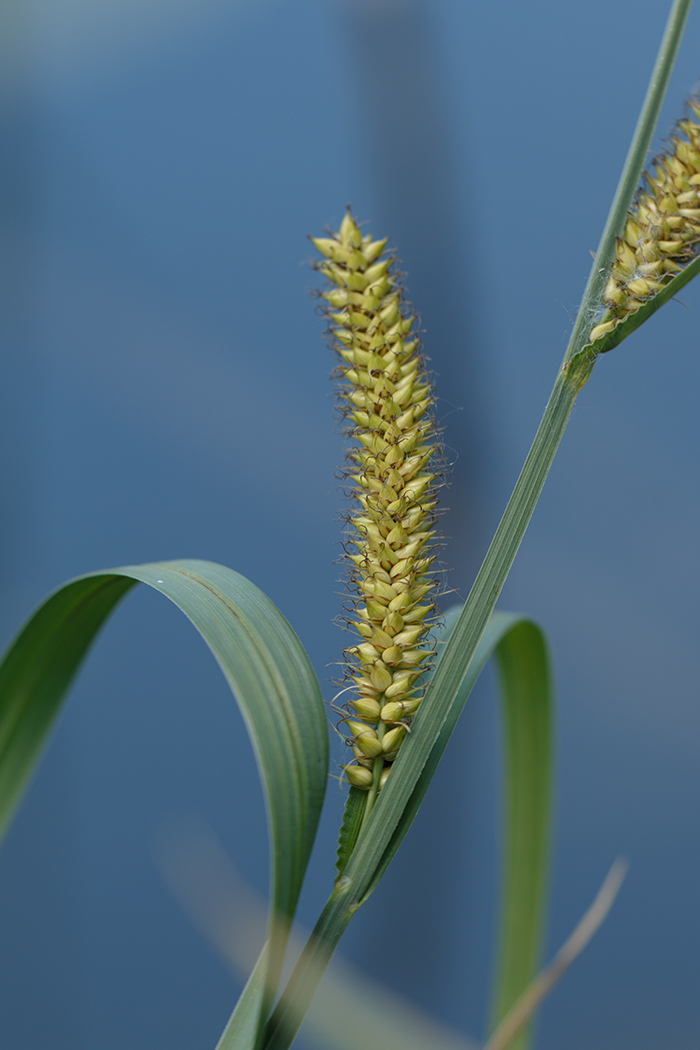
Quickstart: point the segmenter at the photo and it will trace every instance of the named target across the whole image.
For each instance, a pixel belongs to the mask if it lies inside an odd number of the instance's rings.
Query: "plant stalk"
[[[449,659],[460,659],[460,651],[475,649],[492,612],[536,504],[577,396],[587,377],[583,369],[574,371],[565,367],[560,373],[519,478],[453,635],[433,675],[434,689],[439,690],[439,677],[449,672]],[[306,1013],[326,967],[352,915],[362,902],[406,802],[400,797],[390,800],[391,777],[372,811],[343,877],[329,899],[297,964],[283,996],[268,1023],[264,1050],[287,1050]],[[412,756],[417,779],[435,741],[424,729],[416,743],[426,752],[423,762],[416,761],[415,749]],[[425,714],[437,723],[437,734],[447,713],[441,718],[427,705]],[[386,799],[394,804],[381,806]]]
[[[356,908],[352,901],[351,882],[343,877],[324,907],[296,965],[288,984],[267,1025],[263,1047],[267,1050],[287,1050],[297,1033],[334,951]]]
[[[287,1050],[297,1032],[333,952],[353,914],[371,889],[373,877],[383,858],[411,794],[446,719],[454,696],[442,685],[459,670],[466,670],[492,613],[528,525],[567,424],[577,396],[588,379],[597,355],[584,349],[615,250],[615,244],[637,187],[692,0],[674,0],[628,154],[601,238],[569,344],[543,416],[521,472],[445,652],[436,667],[428,690],[437,698],[443,693],[442,703],[421,705],[412,733],[396,761],[396,774],[401,767],[407,776],[390,778],[363,824],[363,829],[344,873],[328,901],[297,964],[288,985],[267,1025],[264,1050]]]

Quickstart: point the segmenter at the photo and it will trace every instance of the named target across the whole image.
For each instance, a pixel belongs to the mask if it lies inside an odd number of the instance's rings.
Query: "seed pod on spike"
[[[416,320],[408,307],[385,241],[364,235],[348,210],[337,234],[312,241],[323,257],[316,267],[331,283],[324,293],[331,345],[338,357],[339,398],[352,444],[347,457],[354,508],[348,516],[347,588],[352,607],[349,625],[361,637],[345,651],[347,678],[357,686],[357,696],[349,704],[365,723],[347,722],[356,745],[375,767],[372,783],[367,782],[366,767],[346,766],[348,778],[355,787],[377,788],[385,779],[411,719],[420,704],[420,677],[430,664],[429,627],[438,610],[432,597],[437,585],[432,567],[435,556],[436,463],[439,447],[433,413],[433,396],[418,340],[407,335]]]
[[[647,171],[642,175],[642,186],[628,215],[622,237],[618,238],[615,258],[611,266],[602,302],[602,309],[589,335],[589,342],[593,342],[615,329],[617,325],[658,294],[662,287],[695,258],[700,244],[700,99],[689,100],[690,117],[679,122],[666,150],[656,161],[653,172]]]

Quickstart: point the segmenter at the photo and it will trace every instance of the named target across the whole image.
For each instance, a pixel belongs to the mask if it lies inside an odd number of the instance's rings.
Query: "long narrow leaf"
[[[136,582],[146,583],[173,601],[200,632],[221,667],[241,710],[255,752],[267,805],[272,866],[270,941],[268,956],[256,969],[227,1028],[227,1046],[247,1050],[255,1044],[277,982],[288,931],[311,850],[325,790],[327,771],[327,725],[318,683],[302,646],[282,614],[257,587],[230,569],[203,561],[179,561],[127,567],[81,577],[63,586],[45,601],[15,639],[0,665],[0,826],[5,828],[37,761],[67,689],[95,636],[115,605]]]
[[[372,852],[361,850],[368,832],[364,830],[308,943],[268,1027],[265,1050],[288,1050],[315,990],[352,913],[372,893],[412,823],[469,694],[489,657],[496,651],[500,675],[503,718],[505,727],[507,786],[505,861],[501,933],[502,976],[499,980],[498,1000],[510,1005],[535,975],[541,934],[547,867],[550,800],[551,702],[545,643],[540,629],[533,622],[516,615],[494,612],[456,694],[440,733],[389,840],[367,876],[361,865]],[[438,646],[446,645],[462,610],[454,609],[447,613],[444,630],[437,637]],[[356,888],[352,880],[363,877],[364,894],[349,907],[347,894]],[[386,791],[394,778],[401,779],[401,753],[387,783]],[[445,656],[441,656],[426,695],[426,703]],[[525,908],[528,917],[523,922],[518,909]]]
[[[351,900],[361,899],[368,887],[379,860],[400,821],[423,768],[427,762],[473,658],[532,515],[577,396],[589,376],[594,360],[582,360],[574,365],[573,357],[585,342],[586,332],[581,327],[597,279],[594,265],[566,356],[518,481],[443,656],[438,665],[412,733],[399,754],[396,767],[406,771],[404,776],[395,778],[393,773],[369,820],[364,838],[345,872],[356,884],[347,890]],[[605,266],[614,247],[615,234],[631,202],[649,146],[689,7],[689,0],[674,0],[646,96],[596,258],[598,268]]]
[[[572,336],[548,403],[512,495],[452,635],[428,689],[411,734],[402,747],[394,771],[373,810],[347,866],[317,924],[294,981],[299,981],[299,1005],[293,1009],[287,1001],[271,1021],[268,1036],[269,1045],[286,1046],[285,1028],[294,1029],[309,994],[355,910],[373,886],[376,875],[411,802],[412,794],[432,753],[470,667],[528,525],[567,424],[577,396],[588,379],[596,356],[578,353],[586,343],[601,270],[610,262],[616,231],[631,203],[653,132],[689,7],[689,0],[674,0],[641,112]]]
[[[500,940],[493,1013],[494,1026],[498,1024],[532,980],[538,968],[543,930],[548,871],[552,781],[552,712],[550,672],[546,641],[540,629],[532,621],[522,620],[511,627],[502,637],[495,651],[503,716],[505,813],[503,875]],[[524,1029],[508,1044],[509,1050],[525,1050],[530,1041],[529,1027]]]
[[[503,880],[501,906],[499,955],[494,1000],[494,1019],[496,1024],[529,984],[537,970],[543,928],[548,866],[552,776],[552,709],[550,673],[546,642],[541,629],[531,620],[504,613],[494,613],[439,738],[367,893],[372,892],[399,846],[417,812],[459,716],[477,678],[490,656],[494,654],[499,678],[499,694],[504,736],[504,793],[506,798],[503,843]],[[461,609],[449,610],[437,645],[447,643]],[[527,1033],[522,1033],[512,1050],[525,1050]]]
[[[619,856],[611,868],[592,904],[550,964],[531,982],[506,1013],[483,1050],[505,1050],[515,1045],[514,1037],[527,1023],[538,1006],[550,992],[574,960],[587,945],[605,919],[613,904],[627,871],[627,862]]]
[[[439,738],[366,895],[374,889],[399,846],[417,812],[459,716],[477,678],[490,656],[494,654],[499,678],[499,694],[504,736],[504,783],[505,805],[503,846],[503,877],[496,986],[494,992],[494,1022],[498,1022],[529,984],[537,970],[543,928],[548,866],[552,776],[552,718],[551,679],[545,636],[535,622],[512,614],[494,613]],[[461,609],[457,608],[447,612],[444,631],[438,636],[438,646],[447,642]],[[527,1033],[522,1033],[512,1050],[525,1050]]]

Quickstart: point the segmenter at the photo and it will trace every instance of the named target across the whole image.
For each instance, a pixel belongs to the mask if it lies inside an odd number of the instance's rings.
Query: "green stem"
[[[530,519],[579,390],[587,377],[580,368],[574,377],[566,367],[560,373],[522,471],[450,642],[436,668],[431,685],[437,695],[440,677],[448,673],[450,659],[460,659],[460,650],[475,649],[492,611]],[[406,804],[405,792],[390,792],[391,776],[377,803],[371,812],[344,874],[328,901],[298,962],[282,999],[270,1019],[264,1044],[265,1050],[286,1050],[296,1034],[327,965],[353,913],[359,907]],[[410,786],[409,795],[434,744],[447,712],[439,713],[437,706],[427,705],[421,733],[411,735],[415,780]],[[408,750],[408,739],[401,748]]]
[[[372,887],[372,881],[449,712],[455,693],[442,685],[468,666],[496,603],[532,515],[575,402],[595,363],[596,355],[584,349],[615,249],[615,239],[621,230],[640,177],[690,5],[691,0],[674,0],[636,129],[585,290],[577,320],[550,398],[512,495],[449,642],[428,687],[432,697],[442,702],[421,705],[410,739],[406,740],[396,761],[395,772],[402,770],[404,775],[390,777],[375,805],[368,807],[357,845],[299,960],[283,996],[268,1023],[264,1044],[265,1050],[287,1050],[297,1032],[331,956],[352,916]]]
[[[381,776],[384,766],[384,759],[382,754],[373,760],[373,782],[371,787],[368,792],[363,818],[358,834],[358,838],[362,833],[368,821],[378,795]],[[377,728],[377,733],[379,740],[382,740],[386,730],[386,725],[383,721],[379,721]]]
[[[340,877],[336,888],[326,904],[296,965],[287,987],[267,1025],[264,1044],[265,1050],[287,1050],[297,1033],[334,951],[356,908],[352,902],[351,883],[344,877]]]
[[[589,361],[574,369],[566,366],[560,371],[531,448],[501,521],[448,644],[435,669],[426,696],[414,723],[414,730],[404,743],[396,761],[396,768],[387,782],[346,867],[345,874],[353,883],[353,897],[358,903],[362,901],[448,714],[454,691],[443,687],[444,682],[455,676],[455,668],[465,666],[471,658],[495,605],[530,519],[565,428],[578,392],[586,381],[593,362]],[[395,776],[400,768],[403,775]]]
[[[383,756],[378,756],[373,761],[373,782],[367,794],[364,813],[358,836],[362,834],[371,813],[379,791],[379,783],[384,764]]]
[[[449,679],[462,678],[495,605],[523,537],[567,423],[577,395],[589,377],[597,356],[586,349],[581,319],[591,296],[591,287],[604,254],[614,249],[615,231],[629,207],[653,133],[653,121],[658,113],[691,0],[674,0],[627,159],[611,209],[577,322],[546,408],[520,476],[450,640],[436,668],[413,727],[411,737],[404,742],[392,774],[373,809],[344,872],[356,884],[353,892],[357,902],[362,900],[397,825],[449,711],[454,691],[442,687]]]

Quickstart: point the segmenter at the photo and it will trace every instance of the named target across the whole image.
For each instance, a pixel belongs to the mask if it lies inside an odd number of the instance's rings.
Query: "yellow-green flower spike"
[[[358,642],[346,649],[347,677],[354,683],[356,696],[347,704],[362,721],[345,720],[357,762],[344,767],[348,781],[358,788],[382,787],[421,700],[420,678],[432,654],[427,641],[430,623],[438,611],[432,596],[437,584],[431,567],[434,560],[436,459],[439,449],[432,410],[433,397],[417,337],[411,331],[416,319],[407,306],[384,241],[363,234],[348,211],[336,236],[312,240],[323,257],[317,268],[332,284],[324,293],[332,346],[339,356],[340,399],[352,441],[348,457],[351,493],[355,506],[348,518],[347,585],[352,607],[348,625],[358,633]]]
[[[629,213],[623,234],[617,241],[616,254],[603,295],[603,312],[588,336],[591,343],[609,332],[651,298],[695,257],[700,239],[700,99],[692,99],[689,104],[692,115],[676,125],[679,133],[672,135],[667,149],[655,162],[653,172],[644,172],[642,186]]]

